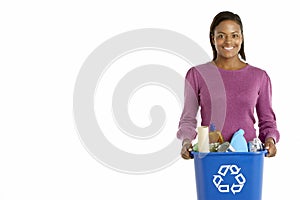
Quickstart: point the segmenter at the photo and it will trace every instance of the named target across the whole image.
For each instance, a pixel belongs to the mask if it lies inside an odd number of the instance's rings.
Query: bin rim
[[[197,156],[202,156],[200,157],[209,156],[238,156],[245,155],[243,156],[256,155],[262,155],[262,153],[265,157],[268,152],[267,150],[262,150],[264,151],[248,152],[201,152],[191,151],[192,155]]]

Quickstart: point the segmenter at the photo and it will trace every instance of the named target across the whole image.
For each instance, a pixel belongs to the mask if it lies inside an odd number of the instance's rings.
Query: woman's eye
[[[224,35],[220,34],[218,35],[217,36],[218,39],[223,39],[224,37]]]
[[[233,33],[232,38],[238,38],[240,36],[238,34],[234,34]]]

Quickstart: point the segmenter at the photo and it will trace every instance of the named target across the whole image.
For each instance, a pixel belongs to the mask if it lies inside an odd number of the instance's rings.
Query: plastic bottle
[[[211,122],[209,129],[209,143],[217,143],[222,144],[224,142],[223,137],[220,131],[216,130],[216,128],[214,124],[212,123]]]
[[[240,129],[236,132],[235,132],[232,138],[230,143],[233,148],[234,148],[236,152],[248,152],[248,147],[247,142],[244,136],[244,130],[242,129]]]

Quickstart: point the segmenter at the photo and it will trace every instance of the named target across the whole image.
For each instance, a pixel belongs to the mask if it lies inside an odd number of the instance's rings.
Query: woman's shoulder
[[[261,73],[266,73],[266,70],[263,68],[259,67],[249,64],[248,65],[250,70],[255,71]]]
[[[217,67],[210,62],[208,62],[200,64],[190,67],[189,71],[191,71],[203,73],[211,71],[216,71],[217,69]]]
[[[205,70],[206,69],[210,66],[210,63],[209,62],[205,63],[192,66],[189,68],[188,67],[187,74],[192,74],[196,73],[198,74],[200,73],[201,75],[201,71]]]
[[[259,67],[249,64],[248,65],[248,69],[255,73],[262,74],[267,74],[266,70],[263,68]]]
[[[207,62],[205,63],[199,64],[195,66],[194,66],[190,68],[200,69],[204,68],[211,67],[212,63],[211,65],[211,62]]]
[[[270,78],[266,70],[263,68],[251,65],[248,66],[250,67],[248,67],[251,74],[252,75],[248,75],[254,78],[254,79],[261,80],[258,82],[264,83],[262,82],[269,81],[270,79]]]

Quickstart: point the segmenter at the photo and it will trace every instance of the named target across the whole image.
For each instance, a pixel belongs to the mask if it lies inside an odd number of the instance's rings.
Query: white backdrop
[[[193,162],[180,159],[165,168],[152,173],[136,175],[118,172],[100,163],[89,154],[83,145],[77,132],[73,114],[73,95],[76,79],[84,62],[93,50],[110,38],[124,32],[142,28],[155,28],[172,30],[184,35],[197,42],[211,57],[211,50],[208,37],[209,26],[213,17],[220,11],[228,10],[238,13],[242,19],[244,26],[246,56],[249,63],[267,70],[273,85],[273,106],[277,116],[278,126],[281,133],[281,140],[278,146],[278,155],[274,158],[265,158],[263,193],[263,200],[298,197],[297,184],[300,177],[296,163],[299,158],[297,154],[300,138],[297,129],[299,108],[297,104],[299,80],[296,71],[298,67],[298,24],[299,12],[296,1],[223,1],[213,0],[201,1],[197,0],[185,1],[170,0],[134,1],[109,0],[111,1],[10,1],[0,3],[1,30],[0,35],[0,89],[1,96],[0,111],[0,200],[35,199],[164,199],[196,199],[196,194]],[[140,151],[151,152],[163,147],[174,138],[180,111],[174,102],[161,102],[166,108],[170,131],[168,135],[159,135],[155,142],[137,141],[128,140],[125,135],[116,135],[112,133],[105,136],[113,143],[128,152]],[[142,106],[129,108],[131,119],[142,127],[150,121],[144,116]],[[170,58],[166,64],[163,55],[152,55],[159,63],[167,65],[176,65],[180,74],[184,75],[188,65],[180,67],[182,61]],[[138,106],[142,96],[148,94],[155,99],[155,95],[168,95],[156,88],[145,88],[146,92],[138,94],[132,98],[132,104]],[[130,60],[120,60],[120,66],[127,62],[135,62],[134,65],[147,64],[146,55],[137,55]],[[113,122],[108,122],[108,128],[115,129]],[[99,105],[95,104],[96,113],[101,113]],[[100,101],[101,97],[94,95]],[[147,107],[150,101],[145,101]]]

